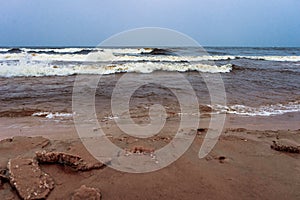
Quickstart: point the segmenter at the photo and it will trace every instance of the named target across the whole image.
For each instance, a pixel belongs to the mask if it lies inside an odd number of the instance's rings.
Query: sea
[[[142,79],[162,73],[166,78],[170,75],[167,81],[174,83],[172,87],[176,87],[177,80],[170,74],[180,73],[190,82],[201,104],[211,107],[214,112],[245,116],[268,116],[281,115],[287,113],[300,112],[300,48],[286,48],[272,47],[268,48],[254,47],[158,47],[39,47],[1,47],[0,52],[0,117],[44,116],[48,118],[63,117],[69,117],[73,116],[72,107],[72,95],[75,78],[80,75],[101,76],[98,94],[100,104],[110,98],[113,89],[122,75],[132,73],[138,79]],[[224,84],[226,95],[226,105],[213,105],[210,100],[203,76],[210,74],[219,74]],[[144,87],[136,96],[151,98],[151,96],[166,97],[170,96],[168,88],[151,85]]]

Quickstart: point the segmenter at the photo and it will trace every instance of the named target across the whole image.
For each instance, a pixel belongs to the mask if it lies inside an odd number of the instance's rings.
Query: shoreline
[[[1,117],[0,126],[0,133],[1,131],[0,140],[10,138],[14,136],[42,136],[51,139],[76,138],[78,135],[76,131],[72,117],[64,119],[57,118],[49,119],[42,117],[38,117],[28,116],[26,117]],[[296,130],[300,129],[300,124],[298,123],[300,120],[300,112],[296,112],[292,113],[287,113],[282,115],[270,116],[266,117],[256,116],[257,117],[249,116],[238,116],[234,114],[227,114],[226,119],[224,126],[223,133],[228,129],[234,129],[243,128],[249,130]],[[104,131],[108,131],[108,135],[113,132],[118,132],[122,135],[122,131],[118,129],[113,119],[106,118],[99,119],[101,127],[103,125]],[[204,117],[201,117],[199,127],[202,128],[208,128],[210,117],[204,115]],[[170,122],[176,124],[176,119]],[[136,112],[137,116],[142,115],[141,113],[137,113]],[[145,119],[140,119],[141,122]],[[55,131],[52,130],[55,126]],[[172,129],[173,132],[177,130]]]

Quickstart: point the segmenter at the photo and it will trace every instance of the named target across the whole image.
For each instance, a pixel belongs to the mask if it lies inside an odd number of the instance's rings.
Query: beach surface
[[[177,160],[165,168],[149,173],[135,174],[118,171],[107,166],[81,171],[63,162],[49,163],[38,163],[40,169],[51,177],[54,183],[54,187],[49,193],[47,199],[68,199],[81,194],[75,193],[84,185],[89,188],[93,188],[101,194],[102,199],[235,199],[298,199],[300,195],[298,188],[300,187],[300,153],[281,152],[270,148],[274,141],[283,142],[288,145],[300,146],[300,133],[299,124],[292,121],[279,129],[275,126],[280,120],[276,118],[261,119],[257,118],[247,125],[246,121],[235,116],[227,116],[226,125],[215,147],[205,158],[199,159],[198,153],[206,133],[204,118],[199,130],[194,130],[195,138],[189,149]],[[8,176],[7,167],[9,160],[17,158],[37,159],[36,152],[60,152],[78,156],[89,163],[94,163],[98,162],[87,150],[78,136],[72,120],[68,119],[61,123],[39,117],[30,116],[18,118],[1,118],[1,126],[2,140],[0,144],[0,169],[3,176]],[[140,156],[133,149],[143,150],[151,148],[158,149],[169,143],[174,135],[170,135],[168,129],[157,136],[145,139],[139,139],[128,136],[121,131],[111,119],[102,122],[102,128],[106,130],[106,134],[112,142],[120,147],[133,150],[129,156]],[[18,192],[10,186],[10,181],[3,178],[1,182],[0,195],[2,199],[18,199]],[[26,176],[27,172],[25,168],[22,172],[25,184],[34,181],[30,175]],[[286,118],[295,119],[296,116],[281,116],[281,119],[287,122]],[[178,122],[174,118],[170,125],[171,127]],[[16,127],[7,127],[13,123]],[[254,121],[260,126],[252,125]],[[140,122],[146,118],[140,117]],[[91,192],[90,197],[96,195]],[[134,113],[139,116],[143,113]],[[292,126],[296,129],[287,129]]]
[[[43,48],[0,48],[0,199],[179,199],[300,199],[300,122],[299,76],[300,48],[227,48],[208,48],[209,55],[196,48],[169,48],[165,49],[137,48],[55,48],[51,49]],[[117,163],[126,163],[133,168],[137,165],[145,166],[145,171],[150,168],[162,165],[164,160],[159,160],[159,151],[179,139],[185,144],[185,138],[192,138],[190,146],[183,150],[183,154],[164,167],[145,173],[128,173],[133,169],[127,168],[120,170],[113,167]],[[102,137],[121,149],[122,153],[114,152],[113,156],[101,160],[96,159],[104,155],[104,151],[97,151],[97,157],[91,149],[96,149],[103,144],[96,142]],[[164,120],[163,126],[158,133],[145,136],[136,125],[144,127]],[[204,157],[199,158],[199,153],[206,141],[211,141],[211,148]],[[121,112],[113,113],[112,99],[116,100],[117,104],[128,103]],[[223,105],[211,100],[214,95],[227,102]],[[210,91],[207,79],[212,85],[223,86]],[[168,158],[173,156],[177,149],[165,152]],[[132,135],[122,129],[122,125],[131,128]],[[224,84],[219,85],[214,81],[216,77],[221,78]],[[101,57],[100,61],[87,59],[87,56]],[[124,76],[130,77],[116,88]],[[182,109],[182,105],[190,106],[194,109]],[[216,120],[220,116],[225,117],[224,121]],[[136,88],[136,82],[145,83]],[[163,81],[151,83],[156,78]],[[180,129],[180,124],[184,122],[184,128]],[[117,98],[112,98],[114,94],[118,94]],[[182,138],[176,138],[178,132]]]

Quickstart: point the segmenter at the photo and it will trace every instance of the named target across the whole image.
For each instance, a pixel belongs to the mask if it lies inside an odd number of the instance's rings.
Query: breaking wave
[[[0,77],[6,77],[29,76],[63,76],[79,74],[110,74],[127,72],[146,73],[150,73],[154,71],[177,71],[179,72],[194,71],[210,73],[224,73],[232,71],[232,66],[229,64],[220,66],[214,65],[199,64],[179,63],[164,63],[144,62],[142,63],[128,63],[113,65],[98,66],[96,65],[64,65],[60,66],[54,65],[46,65],[41,63],[31,64],[33,63],[28,64],[18,65],[0,64]]]
[[[34,49],[16,48],[10,49],[4,48],[0,48],[0,61],[19,60],[23,59],[25,57],[30,57],[32,61],[68,61],[83,62],[88,60],[91,61],[126,61],[130,62],[135,61],[150,61],[173,62],[186,62],[209,61],[235,60],[238,59],[263,60],[269,61],[284,62],[300,62],[300,56],[295,55],[283,56],[250,56],[228,55],[192,55],[186,56],[179,55],[170,50],[156,49],[146,48],[142,48],[134,49],[136,48],[112,49],[88,48],[77,48],[55,49]]]
[[[256,70],[255,66],[250,68],[238,66],[230,60],[246,59],[257,60],[293,62],[293,64],[287,63],[281,71],[289,71],[298,73],[299,69],[295,67],[300,61],[300,56],[295,55],[283,56],[256,56],[218,55],[196,55],[192,53],[189,54],[177,55],[179,49],[138,48],[0,48],[0,77],[31,76],[62,76],[78,74],[109,74],[125,72],[150,73],[154,71],[177,71],[181,72],[192,71],[196,71],[210,73],[225,73],[234,70]],[[219,65],[212,64],[215,60]],[[109,65],[106,63],[113,63]]]

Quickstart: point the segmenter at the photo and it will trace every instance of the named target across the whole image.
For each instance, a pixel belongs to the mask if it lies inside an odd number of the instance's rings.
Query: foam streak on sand
[[[73,116],[73,114],[71,113],[61,113],[55,112],[57,113],[45,112],[38,112],[33,114],[32,115],[32,116],[41,117],[45,117],[49,119],[56,118],[69,118]]]
[[[213,110],[214,110],[218,113],[224,113],[241,115],[250,116],[266,116],[279,115],[292,112],[299,112],[300,110],[300,104],[299,100],[294,102],[290,102],[286,104],[280,104],[264,106],[256,107],[258,108],[242,105],[222,106],[218,105],[212,106]]]

